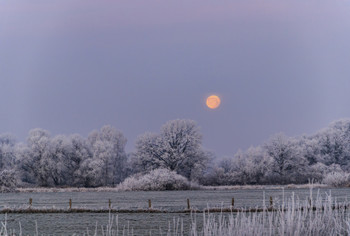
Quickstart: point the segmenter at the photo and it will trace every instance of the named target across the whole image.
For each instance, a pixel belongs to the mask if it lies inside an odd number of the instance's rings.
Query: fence
[[[279,206],[278,207],[274,206],[273,198],[270,195],[269,200],[269,206],[258,207],[254,208],[235,208],[235,200],[233,197],[231,200],[231,205],[227,207],[199,209],[192,207],[190,199],[185,199],[187,200],[183,202],[185,207],[187,202],[187,208],[179,210],[175,210],[171,211],[167,210],[156,209],[152,207],[152,200],[148,198],[148,209],[117,209],[113,208],[112,200],[108,199],[106,202],[106,208],[97,209],[89,208],[75,208],[72,199],[67,199],[67,208],[37,208],[33,207],[33,199],[29,198],[28,204],[21,208],[16,208],[6,207],[0,210],[0,213],[16,213],[20,214],[31,213],[109,213],[107,212],[116,213],[180,213],[201,212],[205,211],[214,212],[257,212],[270,211],[287,210],[283,209]],[[312,206],[312,200],[308,198],[308,206],[300,207],[299,210],[316,210],[316,206]],[[341,207],[339,206],[334,206],[333,209]],[[341,206],[347,208],[349,205]]]

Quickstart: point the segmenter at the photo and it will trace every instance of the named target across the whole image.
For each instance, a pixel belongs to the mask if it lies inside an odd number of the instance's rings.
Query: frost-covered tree
[[[266,183],[267,174],[272,167],[273,163],[272,159],[266,152],[262,147],[251,147],[244,153],[242,159],[243,157],[245,161],[245,165],[236,169],[238,173],[243,172],[245,176],[245,179],[246,183],[253,184],[261,184]]]
[[[104,172],[103,167],[104,169],[104,165],[103,160],[99,159],[91,158],[86,158],[81,164],[79,170],[78,169],[77,175],[79,179],[78,184],[79,182],[79,186],[90,187],[97,187],[102,186],[104,185],[106,180],[103,178]]]
[[[0,173],[0,192],[3,192],[12,191],[17,187],[18,183],[18,178],[14,169],[9,169],[11,170],[1,170]]]
[[[20,151],[24,152],[20,156],[20,165],[21,165],[20,169],[25,172],[26,178],[27,180],[32,181],[40,186],[50,186],[49,180],[50,172],[50,167],[45,165],[46,159],[50,157],[48,152],[51,138],[49,132],[45,130],[41,129],[32,129],[29,133],[27,140],[28,149],[24,148]]]
[[[88,163],[83,164],[86,166],[91,166],[91,163],[99,162],[96,164],[96,168],[102,168],[102,170],[100,171],[93,170],[90,174],[94,175],[99,172],[102,175],[95,178],[101,178],[103,186],[119,184],[125,177],[126,159],[125,146],[127,141],[123,134],[111,126],[103,126],[100,131],[94,131],[89,135],[88,140],[91,148],[93,161],[89,160],[86,160]],[[90,168],[85,168],[85,170],[89,172]],[[88,176],[91,175],[88,173],[84,173]]]
[[[85,157],[82,156],[82,154],[87,154],[87,151],[84,149],[82,137],[76,136],[69,137],[62,135],[58,135],[51,139],[48,148],[47,153],[48,157],[44,159],[43,163],[49,167],[50,171],[50,175],[49,177],[54,186],[74,186],[77,181],[76,179],[75,172],[79,169],[80,163]],[[82,149],[83,153],[81,153]]]
[[[13,190],[18,184],[18,179],[16,175],[15,167],[16,161],[16,142],[14,137],[10,134],[3,134],[1,135],[0,136],[0,192],[9,191]]]
[[[85,184],[86,179],[83,175],[83,165],[84,161],[92,158],[93,155],[90,147],[86,139],[77,134],[73,135],[72,134],[69,138],[71,143],[72,148],[71,163],[70,173],[72,176],[72,185],[81,187],[86,186],[90,186],[89,184]]]
[[[300,153],[296,151],[296,140],[287,137],[283,134],[277,134],[270,139],[264,146],[265,149],[268,155],[272,158],[272,162],[270,172],[268,174],[271,179],[275,180],[276,183],[286,184],[289,183],[303,183],[307,182],[307,177],[305,177],[307,173],[305,167],[308,164],[304,157]]]
[[[49,157],[45,159],[47,165],[52,168],[51,173],[51,178],[55,186],[73,186],[80,185],[80,179],[78,175],[78,171],[83,160],[84,160],[92,156],[90,150],[86,144],[86,141],[82,137],[78,135],[74,135],[69,137],[61,135],[58,135],[51,140],[48,152],[49,153]]]
[[[1,135],[0,136],[0,170],[6,169],[10,169],[14,167],[15,161],[15,146],[16,142],[14,137],[10,134],[3,134]]]
[[[213,168],[211,173],[207,175],[204,181],[205,184],[216,185],[225,185],[248,184],[263,184],[267,182],[267,174],[271,168],[272,163],[272,159],[268,156],[265,150],[261,147],[250,147],[246,152],[239,151],[235,154],[233,158],[226,157],[221,160],[218,165]]]
[[[42,160],[42,164],[46,166],[49,172],[48,179],[49,177],[50,183],[54,186],[58,186],[67,185],[72,182],[71,179],[72,176],[70,172],[70,168],[72,168],[71,164],[72,148],[71,144],[66,136],[60,135],[50,140],[50,144],[46,147],[48,147],[46,151],[48,156]]]
[[[136,143],[136,155],[138,159],[137,163],[142,167],[144,171],[148,171],[159,168],[165,168],[192,179],[199,176],[202,171],[206,168],[210,155],[202,148],[201,143],[202,137],[200,133],[199,128],[195,122],[191,120],[172,120],[163,125],[159,134],[147,133],[139,137]]]
[[[293,161],[292,158],[293,152],[291,144],[291,142],[286,136],[282,134],[278,134],[273,137],[265,144],[265,148],[267,152],[267,154],[271,157],[273,161],[272,168],[272,172],[275,173],[280,177],[286,176],[286,172],[292,168]]]
[[[227,157],[226,157],[219,161],[218,166],[214,166],[209,174],[205,176],[205,182],[203,182],[207,185],[231,185],[240,184],[239,179],[242,177],[238,176],[241,174],[237,172],[237,166],[241,164],[242,164],[241,159],[235,159]]]
[[[16,148],[15,155],[16,153],[16,171],[18,172],[18,176],[19,180],[22,184],[23,185],[36,185],[37,180],[35,174],[35,166],[32,165],[31,160],[31,154],[30,149],[27,144],[23,143],[18,143],[20,144],[17,144],[15,148]]]
[[[334,122],[328,127],[322,130],[311,138],[314,139],[319,143],[320,154],[319,161],[327,165],[335,164],[339,164],[343,169],[350,170],[350,120],[344,120],[346,119]]]
[[[71,141],[67,136],[59,135],[53,138],[52,139],[48,131],[40,129],[35,129],[30,131],[27,141],[27,147],[19,146],[17,156],[19,160],[19,169],[22,174],[22,179],[24,182],[35,183],[41,186],[72,186],[73,180],[74,182],[73,175],[74,170],[78,167],[73,163],[74,153]]]
[[[20,144],[16,145],[16,151],[17,169],[24,183],[36,184],[40,186],[81,186],[81,179],[78,172],[81,162],[86,158],[91,157],[89,148],[85,141],[81,136],[77,135],[68,136],[60,135],[51,138],[50,134],[46,130],[38,129],[29,131],[29,136],[27,141],[27,145]]]
[[[99,131],[92,132],[87,140],[78,135],[67,136],[59,135],[52,138],[47,130],[35,129],[30,131],[27,141],[27,145],[16,145],[16,159],[18,163],[18,170],[24,183],[36,184],[40,186],[81,186],[92,187],[106,185],[112,185],[119,182],[124,178],[126,158],[124,149],[126,140],[122,134],[110,126],[105,126]]]
[[[311,166],[317,164],[320,160],[321,159],[320,154],[320,150],[321,148],[319,140],[315,138],[311,138],[306,136],[302,136],[298,141],[297,146],[302,155],[304,156],[307,161],[309,166]]]

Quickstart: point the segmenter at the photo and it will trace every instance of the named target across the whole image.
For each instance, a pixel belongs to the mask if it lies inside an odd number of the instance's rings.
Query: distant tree
[[[307,173],[305,167],[307,166],[307,162],[304,157],[301,153],[297,151],[296,140],[287,137],[283,134],[277,134],[270,139],[264,146],[267,153],[272,159],[271,169],[269,175],[270,179],[276,183],[282,184],[295,183],[307,183]]]
[[[1,170],[0,173],[0,192],[2,192],[13,191],[18,185],[18,179],[16,175],[15,170]]]
[[[319,140],[315,138],[311,138],[306,136],[303,136],[297,140],[297,144],[296,145],[299,150],[300,154],[304,156],[306,160],[308,165],[311,166],[317,164],[320,160],[321,159],[320,154],[320,150],[321,148]]]
[[[214,167],[214,173],[209,174],[209,184],[225,185],[248,184],[263,184],[267,182],[266,178],[271,168],[272,162],[271,158],[267,155],[265,150],[260,147],[251,147],[246,152],[238,151],[233,158],[226,157],[220,161],[217,167]]]
[[[267,152],[268,155],[272,158],[273,162],[272,167],[272,171],[281,177],[285,176],[287,171],[291,169],[293,164],[292,159],[293,150],[292,150],[290,141],[286,136],[282,134],[278,134],[273,137],[265,144],[265,148]]]
[[[46,160],[49,156],[49,151],[48,153],[51,138],[49,132],[45,130],[41,129],[32,129],[29,133],[27,140],[28,149],[23,148],[22,151],[23,152],[20,156],[21,160],[20,161],[21,165],[20,169],[22,169],[25,173],[26,179],[33,181],[40,186],[48,186],[52,185],[50,182],[50,166],[45,165]]]
[[[210,177],[213,180],[209,181],[210,186],[211,185],[229,185],[241,184],[243,183],[239,180],[245,177],[241,176],[238,175],[242,174],[237,171],[237,167],[241,164],[242,164],[241,159],[237,159],[226,157],[225,156],[218,164],[218,166],[214,167]]]
[[[350,170],[350,120],[343,119],[345,120],[340,120],[332,123],[328,128],[322,130],[311,138],[316,139],[320,146],[320,154],[319,161],[327,165],[338,164],[344,169]]]
[[[134,175],[138,173],[143,172],[145,169],[146,168],[142,166],[142,160],[137,156],[136,152],[131,152],[127,154],[127,161],[126,172],[126,176],[129,176]]]
[[[196,123],[191,120],[172,120],[162,126],[160,134],[147,133],[139,137],[136,143],[136,155],[138,159],[137,163],[139,164],[144,171],[148,171],[159,168],[166,168],[171,171],[175,171],[179,174],[191,179],[199,178],[201,172],[203,172],[206,167],[209,160],[210,154],[203,149],[201,145],[202,136]]]
[[[95,178],[101,178],[102,182],[101,184],[106,186],[110,185],[114,185],[120,183],[125,177],[126,159],[125,146],[127,141],[123,134],[111,126],[103,126],[100,131],[94,131],[89,135],[88,140],[89,144],[91,148],[93,161],[89,160],[85,160],[89,163],[85,163],[84,166],[91,166],[91,163],[98,163],[95,167],[102,168],[102,171],[96,171],[102,175]]]
[[[14,167],[15,161],[15,146],[16,142],[14,137],[10,134],[1,134],[0,137],[0,170],[6,169],[10,169]]]
[[[89,184],[85,184],[86,179],[83,177],[82,170],[84,161],[92,158],[93,155],[90,147],[86,139],[77,134],[73,135],[72,134],[69,138],[71,143],[72,148],[71,163],[70,173],[72,181],[73,181],[72,185],[80,187],[89,186]]]
[[[37,179],[35,175],[36,171],[35,172],[36,167],[32,165],[31,159],[32,161],[30,149],[27,144],[23,143],[20,143],[16,145],[15,149],[16,149],[15,153],[16,157],[16,170],[18,175],[19,181],[21,185],[30,185],[32,186],[37,184]]]
[[[265,151],[262,147],[259,146],[255,148],[253,147],[249,148],[245,153],[244,157],[246,162],[246,164],[244,168],[237,170],[239,171],[243,169],[246,174],[247,178],[247,182],[250,184],[262,184],[266,183],[266,179],[268,171],[272,168],[273,162],[271,158]]]
[[[99,159],[91,158],[87,158],[82,162],[78,171],[77,174],[80,186],[89,187],[97,187],[105,185],[105,181],[107,181],[103,178],[104,174],[104,165],[103,160]]]
[[[49,143],[46,147],[45,154],[42,159],[40,164],[41,164],[47,173],[45,175],[47,178],[47,185],[52,186],[60,186],[67,185],[71,184],[71,179],[72,175],[70,173],[70,168],[72,168],[71,161],[72,152],[72,148],[71,144],[66,136],[60,135],[50,139]]]
[[[52,181],[55,186],[74,186],[79,185],[79,181],[78,170],[82,161],[89,157],[91,157],[91,153],[84,139],[78,135],[68,136],[59,135],[51,139],[48,148],[48,158],[44,159],[45,164],[50,168],[50,177]]]

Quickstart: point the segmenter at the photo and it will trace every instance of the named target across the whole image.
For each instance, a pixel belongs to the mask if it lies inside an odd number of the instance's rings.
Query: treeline
[[[311,180],[335,186],[346,186],[350,184],[349,176],[350,168],[350,120],[339,120],[331,124],[326,128],[321,130],[312,136],[288,137],[283,134],[279,134],[275,135],[263,145],[256,147],[252,147],[244,152],[240,151],[232,158],[226,158],[218,163],[213,169],[209,177],[206,178],[206,184],[217,185],[246,184],[302,184],[307,183]]]
[[[134,153],[125,153],[126,139],[123,134],[111,126],[105,126],[98,130],[91,132],[86,139],[79,135],[64,136],[60,135],[52,137],[48,131],[41,129],[33,129],[29,133],[26,143],[18,143],[12,135],[6,134],[0,135],[0,188],[29,187],[39,186],[44,187],[86,187],[115,186],[130,176],[144,176],[157,169],[166,169],[184,177],[193,182],[205,185],[262,184],[301,184],[306,183],[311,179],[333,185],[345,185],[349,183],[350,161],[350,120],[339,120],[313,135],[294,138],[287,137],[282,134],[277,134],[261,146],[252,147],[245,151],[240,151],[232,157],[218,160],[213,153],[204,149],[201,142],[202,138],[199,128],[193,120],[172,120],[162,126],[159,133],[147,133],[138,137]]]

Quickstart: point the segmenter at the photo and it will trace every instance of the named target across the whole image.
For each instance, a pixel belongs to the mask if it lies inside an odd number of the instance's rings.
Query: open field
[[[202,190],[194,191],[135,192],[30,192],[0,194],[1,210],[12,209],[12,213],[7,213],[7,230],[14,229],[18,234],[20,222],[22,232],[31,235],[35,235],[37,223],[39,235],[83,235],[89,229],[90,235],[94,235],[95,227],[97,222],[98,235],[102,235],[101,226],[113,229],[108,236],[117,231],[121,234],[124,226],[124,235],[144,235],[150,232],[154,235],[166,235],[168,231],[175,235],[244,235],[244,231],[248,235],[279,235],[282,226],[286,232],[294,231],[298,233],[288,235],[328,235],[318,233],[326,232],[333,236],[338,232],[347,233],[347,221],[349,216],[347,207],[350,190],[346,188],[315,188],[310,193],[310,189],[299,188],[281,190],[269,189]],[[24,212],[29,209],[28,201],[32,197],[31,215]],[[187,204],[186,199],[190,199],[191,211],[187,210]],[[235,199],[234,210],[230,211],[233,197]],[[68,199],[72,199],[72,208],[70,211]],[[270,195],[273,200],[273,208],[270,208]],[[108,199],[111,199],[111,210],[108,209]],[[150,211],[148,203],[152,199],[152,208]],[[5,214],[1,214],[1,221],[5,221]],[[112,216],[118,218],[118,225],[115,219],[111,221]],[[255,208],[259,208],[259,212],[254,212]],[[304,234],[308,228],[310,234]]]
[[[251,189],[247,188],[237,189],[210,190],[212,189],[191,191],[139,191],[135,192],[115,191],[101,191],[104,189],[89,191],[85,191],[86,189],[82,191],[71,191],[72,189],[68,191],[62,191],[65,189],[33,189],[30,191],[11,193],[4,193],[0,194],[0,210],[6,208],[13,209],[20,208],[18,209],[28,208],[29,204],[29,199],[32,199],[32,208],[44,208],[69,209],[69,200],[71,199],[73,208],[102,209],[109,209],[109,200],[111,205],[111,209],[121,210],[122,209],[130,210],[149,209],[149,200],[151,200],[153,209],[172,211],[182,210],[187,209],[187,199],[190,199],[191,208],[202,210],[208,208],[226,208],[232,206],[232,198],[235,198],[235,208],[248,208],[261,207],[263,204],[263,198],[268,199],[271,195],[275,205],[279,205],[283,199],[290,197],[293,193],[301,199],[305,199],[309,196],[310,192],[309,188],[293,188],[279,189],[279,185],[270,187],[267,186],[263,189]],[[314,187],[313,192],[314,197],[319,190],[321,195],[330,194],[330,193],[340,201],[345,201],[350,192],[348,188],[324,188]]]
[[[56,214],[47,218],[47,215],[28,214],[29,221],[25,220],[23,225],[18,222],[20,215],[12,214],[4,217],[1,230],[1,235],[40,235],[44,233],[44,235],[128,235],[172,235],[176,236],[189,235],[193,236],[202,235],[220,236],[251,235],[327,235],[331,236],[336,235],[349,235],[350,229],[348,224],[349,218],[349,212],[343,207],[333,208],[336,200],[330,196],[322,199],[319,195],[315,197],[311,203],[315,208],[311,211],[307,208],[301,209],[309,204],[308,200],[297,200],[293,194],[289,199],[282,203],[283,207],[276,211],[248,212],[244,213],[240,212],[234,213],[216,213],[204,212],[200,214],[192,213],[177,215],[167,214],[155,215],[151,213],[145,214],[121,214],[117,215],[107,214],[58,214],[59,217],[53,218]],[[72,222],[75,222],[80,228],[73,231],[71,227]],[[96,224],[90,221],[96,216]],[[44,216],[47,222],[43,224]],[[134,216],[138,217],[137,221]]]

